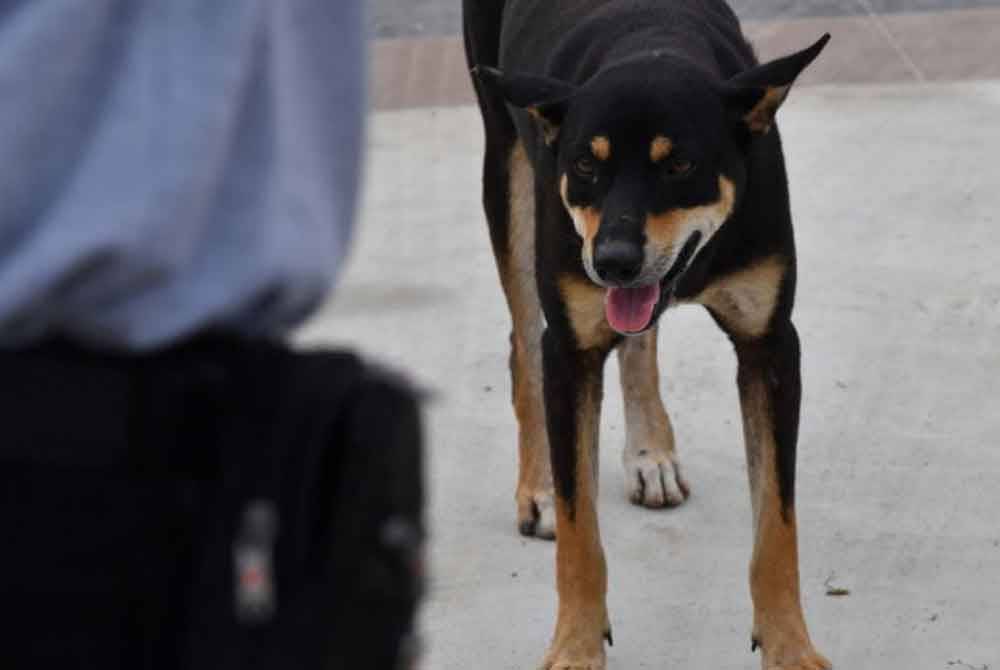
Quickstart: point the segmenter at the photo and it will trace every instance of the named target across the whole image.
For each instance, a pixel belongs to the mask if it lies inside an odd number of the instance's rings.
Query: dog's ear
[[[801,51],[750,69],[743,72],[727,81],[724,86],[724,94],[728,106],[744,124],[752,135],[762,135],[768,132],[772,124],[776,111],[784,101],[793,83],[800,73],[816,58],[826,45],[830,38],[830,34],[825,34],[813,45]]]
[[[542,76],[514,74],[509,75],[496,68],[476,65],[472,72],[486,88],[495,92],[510,104],[526,110],[538,123],[546,144],[551,146],[557,138],[571,98],[576,91],[576,87],[564,81]]]

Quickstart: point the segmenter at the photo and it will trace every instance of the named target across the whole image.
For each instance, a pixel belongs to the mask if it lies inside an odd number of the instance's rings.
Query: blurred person
[[[281,340],[319,305],[337,275],[347,249],[356,205],[365,96],[364,27],[361,0],[48,0],[44,2],[0,2],[0,153],[6,166],[0,179],[0,480],[0,592],[7,615],[0,631],[0,667],[144,668],[313,667],[390,668],[401,662],[416,598],[415,552],[420,536],[419,415],[407,385],[374,370],[351,353],[292,353]]]

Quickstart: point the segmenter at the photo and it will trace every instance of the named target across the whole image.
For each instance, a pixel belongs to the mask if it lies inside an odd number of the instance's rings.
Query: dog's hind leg
[[[688,485],[682,477],[675,447],[673,430],[660,393],[657,354],[657,330],[655,327],[640,335],[627,338],[617,347],[621,386],[624,400],[626,427],[626,444],[623,452],[626,492],[633,503],[652,508],[671,507],[681,504],[689,494]]]
[[[489,226],[490,237],[500,279],[512,319],[510,363],[513,401],[518,427],[519,470],[516,494],[518,528],[522,534],[552,539],[555,532],[552,481],[544,416],[541,351],[542,315],[535,282],[534,178],[532,169],[503,99],[474,76],[472,81],[484,122],[486,145],[483,174],[483,204]],[[505,2],[501,0],[464,0],[463,7],[465,46],[468,66],[497,66],[500,28]]]
[[[518,481],[515,495],[519,531],[524,535],[552,539],[555,534],[555,518],[549,450],[545,426],[544,403],[542,391],[542,365],[541,340],[543,329],[542,313],[535,282],[534,175],[520,141],[511,143],[505,155],[504,148],[488,149],[484,172],[484,199],[499,275],[512,320],[510,363],[513,404],[518,425]]]
[[[546,432],[542,383],[542,345],[543,319],[535,281],[534,175],[522,145],[519,141],[514,145],[509,159],[508,220],[508,253],[504,265],[500,270],[504,289],[512,319],[510,364],[514,407],[518,423],[519,473],[516,494],[518,526],[521,533],[548,539],[554,538],[555,524],[549,450]]]

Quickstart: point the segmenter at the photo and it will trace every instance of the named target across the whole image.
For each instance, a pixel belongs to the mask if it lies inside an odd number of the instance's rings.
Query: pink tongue
[[[621,333],[633,333],[641,331],[649,325],[656,305],[660,297],[660,288],[658,282],[648,286],[633,288],[608,288],[605,304],[607,320],[614,329]]]

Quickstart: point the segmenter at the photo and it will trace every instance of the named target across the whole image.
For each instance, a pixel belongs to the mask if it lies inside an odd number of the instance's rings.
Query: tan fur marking
[[[708,286],[696,297],[695,301],[708,307],[730,328],[744,337],[755,338],[765,334],[777,303],[787,264],[781,257],[771,255],[748,268],[734,273],[717,280]]]
[[[550,500],[552,493],[548,443],[545,424],[542,380],[541,339],[543,324],[535,280],[534,175],[522,143],[518,142],[511,153],[509,168],[510,199],[509,204],[509,254],[505,268],[501,269],[501,278],[512,320],[511,354],[512,399],[518,424],[519,470],[516,498],[519,522],[530,521],[538,511],[539,500]],[[535,528],[541,535],[550,535],[551,528]]]
[[[754,637],[762,646],[765,667],[816,669],[831,668],[829,662],[816,652],[809,637],[801,606],[795,509],[789,509],[783,516],[775,463],[777,447],[774,438],[773,415],[767,383],[762,377],[749,382],[741,391],[741,399],[754,525],[754,545],[750,569],[750,583],[754,609]]]
[[[658,438],[667,440],[668,451],[673,451],[674,440],[672,428],[664,408],[660,393],[657,351],[657,335],[658,329],[655,325],[643,334],[626,338],[618,347],[618,356],[621,384],[626,413],[627,441],[637,440],[644,442],[651,442]]]
[[[578,490],[575,517],[569,518],[565,503],[557,496],[557,589],[559,600],[556,628],[543,667],[604,669],[603,637],[609,626],[605,601],[606,593],[606,564],[597,526],[595,503],[589,486]]]
[[[578,235],[584,239],[586,245],[590,245],[598,230],[600,224],[601,212],[594,208],[574,206],[569,203],[568,196],[568,176],[564,174],[560,180],[560,194],[564,205],[571,217]]]
[[[653,163],[657,163],[669,156],[672,151],[673,147],[672,141],[668,138],[659,134],[652,140],[650,148],[650,159]]]
[[[763,134],[769,131],[776,112],[787,96],[790,85],[788,86],[768,87],[765,93],[752,109],[743,118],[751,131],[758,134]]]
[[[614,332],[606,321],[604,301],[606,291],[587,280],[571,275],[565,275],[559,278],[559,285],[567,313],[577,341],[578,348],[582,350],[609,346],[614,336]]]
[[[605,602],[607,585],[606,564],[599,531],[596,504],[597,487],[596,476],[596,449],[601,399],[601,381],[599,377],[583,383],[577,419],[576,468],[577,484],[574,508],[571,513],[566,500],[556,497],[557,535],[556,566],[559,603],[556,629],[542,668],[580,668],[604,670],[605,655],[602,637],[610,627]]]
[[[609,138],[605,136],[595,136],[590,143],[592,153],[599,161],[608,161],[611,155],[611,144]]]
[[[537,107],[527,107],[526,110],[531,117],[537,122],[542,132],[545,143],[550,146],[555,142],[558,137],[559,131],[559,126],[555,125],[547,118],[541,114]]]
[[[647,217],[645,230],[648,239],[653,247],[659,250],[672,246],[679,241],[677,237],[690,228],[707,228],[703,231],[703,242],[706,242],[731,214],[735,203],[735,187],[731,180],[720,174],[719,179],[719,197],[714,203],[688,208],[671,210],[661,215]]]

